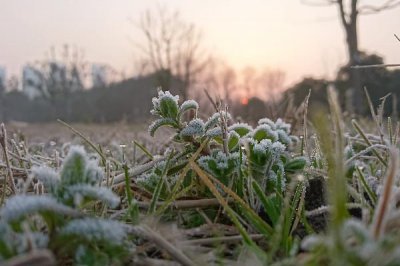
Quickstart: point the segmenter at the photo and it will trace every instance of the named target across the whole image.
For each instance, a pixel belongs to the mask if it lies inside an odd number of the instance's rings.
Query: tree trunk
[[[355,15],[347,26],[346,31],[346,40],[348,49],[349,67],[349,77],[352,94],[351,99],[352,104],[354,113],[363,114],[365,110],[364,100],[363,102],[364,97],[362,87],[360,73],[359,69],[350,68],[351,66],[360,65],[360,53],[358,47],[357,21],[357,15]]]

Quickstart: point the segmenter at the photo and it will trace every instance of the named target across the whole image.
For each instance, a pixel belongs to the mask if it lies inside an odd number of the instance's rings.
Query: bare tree
[[[88,75],[87,63],[84,58],[84,53],[77,48],[66,44],[64,44],[60,53],[58,54],[55,47],[51,47],[48,58],[43,61],[39,62],[39,68],[44,80],[44,85],[43,92],[46,97],[50,98],[54,98],[59,96],[66,97],[72,92],[84,89],[86,79]]]
[[[266,68],[258,75],[258,85],[260,92],[266,92],[267,107],[269,114],[272,118],[276,118],[280,110],[282,109],[278,99],[279,95],[283,92],[285,79],[286,74],[283,70]]]
[[[242,71],[242,85],[243,89],[246,94],[247,99],[251,98],[256,92],[257,86],[257,73],[256,69],[250,66],[246,66]]]
[[[180,84],[178,89],[180,94],[184,100],[188,97],[189,90],[196,81],[198,76],[205,68],[209,61],[209,57],[206,52],[202,47],[202,36],[200,31],[193,25],[182,20],[177,11],[172,12],[164,7],[158,7],[156,11],[147,10],[140,19],[139,28],[145,38],[145,43],[138,46],[143,53],[142,61],[139,65],[141,66],[142,70],[146,68],[148,72],[156,73],[160,85],[165,89],[170,89],[172,80],[174,78],[178,79]]]
[[[259,74],[258,80],[259,86],[262,90],[266,90],[266,95],[268,99],[274,102],[275,102],[275,98],[277,94],[282,92],[284,88],[285,78],[285,74],[286,73],[281,70],[277,69],[271,69],[267,68]]]
[[[65,116],[61,118],[68,119],[71,115],[72,111],[71,100],[71,93],[85,89],[84,88],[88,77],[88,64],[85,60],[83,52],[76,47],[65,44],[61,49],[56,51],[56,47],[51,47],[44,60],[36,62],[37,67],[32,67],[32,69],[40,79],[39,88],[37,88],[41,93],[43,97],[49,101],[52,105],[55,113],[62,112]]]
[[[207,68],[207,70],[201,79],[202,83],[205,87],[210,89],[213,94],[217,93],[218,98],[219,98],[230,107],[233,103],[234,94],[237,92],[238,86],[238,78],[235,69],[230,66],[225,62],[214,58],[211,62]]]
[[[360,61],[360,53],[358,41],[358,35],[357,24],[359,15],[368,15],[377,13],[400,6],[400,0],[375,1],[380,3],[375,5],[369,4],[363,4],[361,0],[317,0],[311,1],[303,0],[303,2],[309,5],[320,6],[333,5],[337,6],[341,24],[345,33],[349,67],[352,66],[359,65]],[[352,102],[355,109],[354,111],[361,113],[364,107],[362,100],[363,99],[359,69],[352,69],[350,72],[350,80],[352,88]]]

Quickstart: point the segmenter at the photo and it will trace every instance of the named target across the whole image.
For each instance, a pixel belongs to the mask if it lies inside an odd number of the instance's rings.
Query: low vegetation
[[[160,91],[152,101],[154,121],[149,127],[148,134],[154,138],[153,144],[134,141],[119,145],[96,144],[71,126],[65,125],[81,138],[81,146],[66,143],[39,150],[36,145],[28,145],[20,135],[9,137],[3,124],[0,137],[3,158],[0,162],[1,186],[0,233],[0,261],[6,265],[271,265],[400,265],[399,209],[398,148],[398,124],[390,118],[383,119],[383,102],[376,112],[371,103],[372,121],[358,121],[344,122],[334,91],[329,90],[330,115],[316,112],[310,122],[305,113],[302,134],[295,137],[291,125],[280,119],[274,121],[264,117],[255,125],[235,121],[226,108],[213,102],[215,113],[205,120],[201,119],[199,104],[192,100],[182,102],[168,91]],[[171,138],[166,144],[156,139],[164,139],[167,133]],[[366,132],[363,128],[367,123],[372,132]],[[303,105],[307,111],[308,97]]]

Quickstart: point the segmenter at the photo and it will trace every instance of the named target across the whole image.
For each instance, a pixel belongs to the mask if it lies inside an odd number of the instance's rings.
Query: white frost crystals
[[[103,171],[98,165],[97,160],[90,160],[83,147],[77,146],[73,146],[65,159],[60,174],[47,167],[37,167],[32,169],[33,177],[42,182],[48,192],[58,199],[58,201],[70,206],[78,206],[86,199],[99,200],[107,204],[111,207],[117,207],[119,203],[119,197],[110,190],[110,189],[99,186],[103,178]]]
[[[37,166],[33,166],[31,172],[32,170],[32,175],[38,179],[38,181],[42,182],[44,186],[50,193],[54,193],[59,185],[61,181],[59,176],[58,173],[51,168],[46,166],[42,166],[38,167]]]
[[[65,158],[60,174],[62,184],[68,184],[85,183],[93,185],[98,184],[103,178],[103,172],[101,168],[99,168],[97,160],[90,160],[87,154],[82,146],[72,146],[66,158]]]
[[[79,206],[83,201],[86,197],[88,199],[99,200],[105,203],[112,208],[114,208],[118,206],[120,202],[120,198],[109,189],[104,187],[95,187],[90,185],[82,184],[73,185],[66,188],[66,192],[73,197],[74,205]]]
[[[124,239],[127,237],[127,226],[119,222],[111,220],[107,220],[95,218],[84,218],[82,219],[76,219],[67,224],[61,231],[61,235],[70,235],[85,239],[89,241],[106,241],[110,244],[116,245],[123,244]]]
[[[189,122],[188,126],[183,129],[180,133],[181,136],[184,137],[196,136],[200,136],[204,134],[204,122],[200,119],[194,119]]]
[[[178,107],[179,96],[177,95],[173,96],[169,91],[165,91],[160,90],[159,92],[158,90],[158,97],[154,97],[152,98],[153,108],[150,112],[154,115],[166,115],[166,110],[163,109],[167,106],[169,102],[171,104],[176,106],[177,109]],[[162,104],[165,103],[165,105]]]
[[[22,218],[25,216],[38,213],[39,212],[49,212],[61,214],[66,215],[75,215],[78,213],[75,210],[58,202],[55,198],[48,196],[40,195],[42,196],[30,195],[17,195],[8,199],[5,204],[0,211],[1,222],[11,222]]]
[[[75,253],[79,247],[84,248],[88,253],[99,252],[99,248],[94,243],[102,240],[101,253],[109,258],[121,256],[127,250],[129,245],[124,241],[129,236],[126,225],[115,221],[93,216],[93,206],[103,207],[96,202],[101,202],[113,208],[117,207],[120,202],[120,197],[112,192],[109,188],[100,186],[103,176],[103,169],[98,166],[97,160],[90,159],[90,157],[82,147],[75,146],[71,148],[64,160],[60,172],[45,166],[32,168],[31,178],[36,182],[43,184],[46,194],[36,195],[19,194],[9,197],[0,210],[0,262],[21,253],[30,252],[33,248],[42,249],[53,248],[48,244],[63,241],[63,252]],[[78,264],[79,260],[74,262]],[[99,265],[95,263],[91,265]]]

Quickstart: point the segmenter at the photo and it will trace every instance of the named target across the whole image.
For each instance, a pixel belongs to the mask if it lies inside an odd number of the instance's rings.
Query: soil
[[[308,185],[306,189],[305,198],[305,210],[308,211],[314,210],[322,206],[326,206],[326,190],[325,181],[323,177],[316,177],[308,181]],[[328,213],[325,212],[318,215],[306,218],[309,224],[316,233],[325,231],[328,217]],[[308,235],[304,226],[301,222],[296,229],[295,234],[301,238],[302,238]]]
[[[326,206],[327,204],[326,197],[327,193],[326,188],[326,180],[322,177],[318,177],[309,180],[309,184],[306,190],[305,199],[305,210],[308,211],[314,210],[322,206]],[[324,213],[317,215],[312,216],[307,218],[308,223],[313,229],[316,233],[323,232],[326,230],[327,225],[329,217],[329,213],[325,212]],[[295,234],[302,238],[307,235],[305,228],[303,224],[299,224],[297,229],[295,230]],[[349,212],[352,217],[360,219],[362,214],[360,208],[356,208],[354,209],[350,209]],[[350,197],[350,202],[354,201]]]

